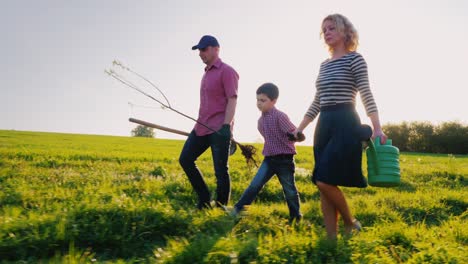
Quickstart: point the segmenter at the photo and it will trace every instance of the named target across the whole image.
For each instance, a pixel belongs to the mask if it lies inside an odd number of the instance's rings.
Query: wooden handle
[[[185,136],[187,136],[190,134],[186,132],[162,126],[144,121],[138,119],[130,118],[129,117],[129,121],[135,123],[143,125],[149,127],[154,128],[168,132],[169,132]]]

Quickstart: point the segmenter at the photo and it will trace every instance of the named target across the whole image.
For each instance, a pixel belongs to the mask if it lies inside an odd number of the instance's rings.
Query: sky
[[[468,122],[467,62],[468,58],[468,1],[460,0],[324,1],[278,1],[274,0],[204,1],[174,0],[134,1],[89,0],[73,1],[2,1],[0,12],[0,32],[2,39],[0,46],[0,78],[0,129],[127,136],[136,125],[127,121],[131,117],[189,132],[195,123],[166,109],[161,109],[157,103],[111,78],[105,72],[117,60],[150,80],[163,91],[173,108],[193,117],[198,115],[200,81],[202,77],[204,66],[196,51],[190,49],[205,34],[216,36],[221,46],[220,58],[236,69],[240,76],[234,132],[234,137],[241,142],[262,142],[261,137],[257,130],[257,120],[261,113],[257,110],[255,90],[264,82],[273,82],[279,86],[280,94],[276,107],[287,113],[293,123],[298,126],[313,99],[319,64],[330,55],[319,34],[322,19],[328,14],[340,13],[349,18],[360,34],[359,51],[367,61],[371,88],[378,107],[381,123],[396,123],[404,121],[429,121],[435,123],[447,121]],[[305,144],[312,144],[315,121],[304,130],[307,138]],[[371,124],[358,97],[357,108],[363,123]],[[183,139],[184,137],[156,130],[156,137]],[[145,86],[156,96],[160,96],[153,87]]]

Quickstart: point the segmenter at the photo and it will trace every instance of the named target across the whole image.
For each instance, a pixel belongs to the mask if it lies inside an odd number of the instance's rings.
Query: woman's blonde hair
[[[359,43],[358,38],[359,40],[358,32],[348,18],[340,14],[331,14],[324,18],[322,22],[322,26],[325,21],[330,21],[334,22],[338,31],[344,35],[344,41],[345,47],[348,52],[356,51],[357,47]],[[333,52],[333,48],[328,45],[329,52]],[[323,28],[321,28],[321,37],[323,37]]]

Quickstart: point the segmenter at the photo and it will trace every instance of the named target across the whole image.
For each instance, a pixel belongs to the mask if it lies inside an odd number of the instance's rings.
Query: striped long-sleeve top
[[[369,85],[367,65],[362,55],[356,52],[352,52],[332,61],[328,59],[321,64],[319,75],[316,82],[317,89],[314,100],[307,111],[306,115],[312,119],[316,117],[320,111],[320,107],[343,103],[355,103],[357,92],[359,92],[367,114],[369,116],[378,111]]]

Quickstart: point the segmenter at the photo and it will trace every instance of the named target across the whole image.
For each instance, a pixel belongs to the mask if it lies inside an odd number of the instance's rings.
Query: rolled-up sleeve
[[[232,67],[226,66],[222,74],[222,80],[225,93],[227,98],[237,97],[239,76],[238,74]]]

